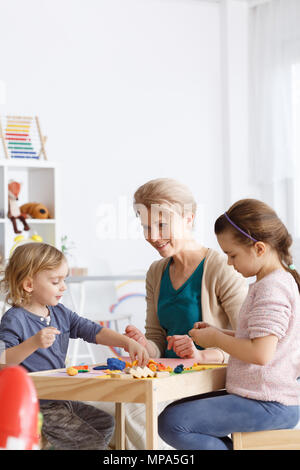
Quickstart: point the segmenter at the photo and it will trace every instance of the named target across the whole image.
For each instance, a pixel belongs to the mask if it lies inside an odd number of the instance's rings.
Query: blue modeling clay
[[[123,361],[116,358],[108,358],[107,361],[107,365],[104,365],[96,366],[92,369],[97,370],[108,370],[106,369],[113,370],[122,370],[126,367],[126,363]]]
[[[174,368],[174,373],[182,373],[184,369],[184,365],[182,364],[180,364]]]
[[[113,370],[122,370],[126,367],[126,363],[123,361],[119,359],[115,358],[109,358],[108,357],[107,362],[108,369]]]

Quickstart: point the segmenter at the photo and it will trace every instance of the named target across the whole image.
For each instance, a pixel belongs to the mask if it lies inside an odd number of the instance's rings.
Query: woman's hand
[[[125,335],[129,338],[133,339],[138,343],[144,347],[148,346],[147,345],[147,340],[146,338],[140,330],[133,325],[128,325],[125,330]]]
[[[148,353],[151,358],[159,357],[159,355],[157,351],[157,348],[153,345],[151,341],[148,341],[144,334],[137,328],[133,325],[128,325],[125,330],[125,334],[124,335],[131,339],[135,340],[138,343],[146,349]]]
[[[193,327],[193,329],[199,329],[208,327],[212,327],[213,326],[205,322],[196,322]]]
[[[178,356],[182,358],[191,358],[198,359],[198,351],[194,344],[192,339],[187,335],[175,335],[173,336],[168,336],[167,338],[168,344],[167,349],[169,350],[173,349],[173,350],[176,354]]]
[[[198,363],[204,363],[202,364],[211,363],[223,363],[224,359],[223,353],[218,350],[213,349],[205,350],[201,350],[197,349],[192,338],[186,335],[176,335],[167,337],[168,343],[168,349],[173,349],[177,356],[182,358],[189,359],[194,359]]]

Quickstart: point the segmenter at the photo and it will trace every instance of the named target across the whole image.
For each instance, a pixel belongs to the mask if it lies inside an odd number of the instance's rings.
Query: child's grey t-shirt
[[[31,372],[61,368],[65,368],[65,361],[68,348],[69,338],[75,339],[80,338],[90,343],[96,343],[96,335],[102,328],[100,325],[73,312],[60,303],[56,306],[48,306],[50,314],[50,326],[57,328],[61,332],[56,337],[54,343],[49,348],[39,348],[24,360],[21,365]],[[12,307],[3,315],[0,325],[0,341],[3,341],[6,349],[20,344],[30,337],[34,335],[40,330],[48,326],[45,319],[20,307]]]

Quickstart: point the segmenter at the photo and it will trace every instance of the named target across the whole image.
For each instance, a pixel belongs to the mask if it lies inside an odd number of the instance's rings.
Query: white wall
[[[199,207],[195,236],[206,245],[217,248],[213,230],[214,220],[227,206],[231,198],[247,191],[245,166],[239,171],[238,153],[241,145],[244,165],[247,105],[243,78],[247,76],[246,5],[234,0],[223,0],[219,3],[198,0],[32,0],[0,0],[1,93],[0,114],[30,114],[39,116],[43,132],[48,136],[47,147],[49,159],[60,162],[61,170],[60,201],[62,234],[66,234],[75,243],[77,264],[89,267],[89,274],[118,273],[145,270],[158,256],[142,238],[132,240],[137,221],[131,207],[132,196],[136,188],[151,178],[174,177],[189,185],[196,197]],[[116,235],[111,239],[99,239],[99,231],[103,220],[100,216],[104,204],[110,205],[117,216]],[[137,313],[133,321],[143,329],[145,305],[140,298],[120,310],[132,309]],[[102,307],[105,311],[109,301],[101,290]],[[129,290],[140,291],[141,285],[130,285]],[[3,100],[3,88],[7,96]]]
[[[136,223],[131,207],[132,194],[139,185],[152,178],[164,176],[175,177],[188,184],[194,192],[200,204],[199,222],[204,211],[206,218],[205,222],[198,223],[198,234],[206,244],[213,244],[212,222],[219,213],[223,187],[222,168],[219,4],[193,0],[29,0],[25,2],[0,0],[0,41],[2,56],[1,80],[5,82],[7,91],[6,103],[1,106],[1,113],[39,114],[43,131],[48,137],[47,147],[49,158],[61,162],[62,171],[61,202],[62,233],[68,235],[76,244],[77,263],[88,266],[90,273],[101,273],[107,269],[100,262],[106,258],[110,270],[117,273],[146,268],[157,255],[141,240],[127,240],[123,225],[115,240],[98,240],[96,231],[101,221],[97,214],[101,203],[114,204],[116,209],[127,202],[130,217],[129,224]]]
[[[224,210],[240,198],[251,197],[260,197],[258,189],[250,179],[250,167],[248,147],[249,131],[249,59],[248,55],[249,43],[249,2],[238,0],[221,0],[220,7],[221,29],[222,96],[222,102],[223,120],[222,118],[224,149],[223,147],[224,163],[224,201],[223,206]]]

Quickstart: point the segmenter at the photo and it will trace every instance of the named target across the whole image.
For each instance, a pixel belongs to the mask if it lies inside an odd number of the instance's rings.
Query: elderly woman
[[[226,257],[211,249],[204,247],[193,238],[193,227],[196,211],[196,203],[190,191],[182,184],[171,179],[156,179],[141,186],[134,194],[134,207],[141,220],[146,240],[158,251],[162,259],[152,263],[146,276],[146,295],[147,307],[145,335],[133,325],[127,325],[125,334],[144,345],[152,358],[168,357],[192,358],[197,362],[206,363],[227,361],[227,356],[219,349],[213,348],[204,350],[196,346],[188,335],[188,331],[193,328],[193,324],[201,320],[224,329],[235,328],[237,316],[248,289],[243,277],[234,270],[232,266],[228,266]],[[146,449],[145,422],[144,405],[133,403],[126,405],[126,449]],[[105,403],[97,403],[100,408],[113,414],[113,405]],[[171,402],[158,403],[158,414]],[[170,447],[159,438],[159,449],[170,449]],[[110,443],[114,448],[114,441]]]
[[[158,252],[162,259],[152,263],[146,276],[146,293],[147,307],[145,335],[133,325],[126,326],[126,334],[145,346],[152,358],[169,357],[192,358],[201,363],[217,362],[221,363],[228,360],[224,352],[216,348],[201,350],[187,334],[195,322],[203,321],[225,329],[235,328],[237,316],[247,293],[248,287],[241,275],[228,265],[226,257],[211,249],[203,246],[193,238],[193,227],[196,211],[196,203],[189,189],[174,179],[163,178],[150,181],[138,188],[134,195],[134,206],[143,226],[145,238]]]

